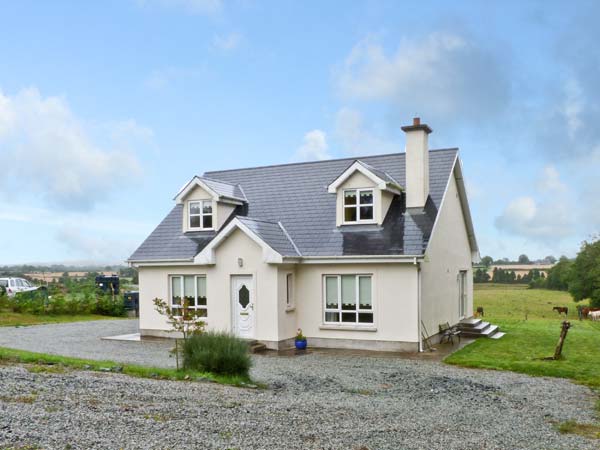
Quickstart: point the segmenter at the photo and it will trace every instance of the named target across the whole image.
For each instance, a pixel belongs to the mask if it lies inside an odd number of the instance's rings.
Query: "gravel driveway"
[[[184,448],[232,449],[597,449],[599,441],[555,432],[553,423],[572,419],[581,422],[593,422],[593,396],[589,389],[560,379],[534,378],[512,373],[461,369],[439,363],[373,356],[336,356],[314,353],[296,357],[255,356],[253,377],[270,385],[266,390],[242,389],[208,383],[174,382],[133,378],[118,374],[70,371],[63,373],[32,373],[22,366],[0,366],[0,448],[29,445],[41,448],[171,449]],[[141,363],[142,357],[164,352],[157,342],[145,349],[147,343],[100,341],[96,338],[97,358],[119,359],[138,351],[138,358],[128,361]],[[65,326],[59,345],[69,345],[67,326],[78,327],[81,323],[5,330],[0,328],[0,345],[29,347],[32,336]],[[72,354],[88,357],[83,344],[73,344]],[[113,334],[124,334],[132,323],[121,321],[121,329]],[[36,350],[47,351],[49,343],[42,339]],[[120,353],[109,357],[107,353],[115,349]],[[113,327],[113,320],[101,326]],[[80,336],[83,343],[89,336]],[[86,326],[96,329],[96,323]]]

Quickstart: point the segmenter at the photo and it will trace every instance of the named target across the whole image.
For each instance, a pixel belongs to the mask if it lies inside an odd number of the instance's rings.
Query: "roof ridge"
[[[204,173],[213,174],[236,171],[247,170],[261,169],[278,167],[295,166],[304,165],[319,164],[336,161],[355,161],[364,158],[371,158],[389,156],[396,156],[405,155],[405,152],[398,152],[394,153],[387,153],[370,155],[336,158],[314,161],[297,162],[278,164],[265,165],[261,166],[246,167],[231,169],[215,170],[206,172]],[[452,147],[450,148],[430,149],[429,152],[458,151],[458,147]],[[202,175],[206,178],[210,178],[210,177]]]

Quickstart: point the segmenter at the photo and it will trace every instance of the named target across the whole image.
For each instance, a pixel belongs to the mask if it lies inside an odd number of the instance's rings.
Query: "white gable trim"
[[[464,220],[471,252],[471,258],[473,263],[477,263],[480,262],[480,258],[478,246],[475,235],[470,208],[468,202],[466,190],[462,173],[462,167],[460,159],[457,153],[451,169],[440,205],[427,247],[424,253],[426,254],[433,237],[436,231],[445,202],[450,184],[451,177],[455,178],[461,206],[463,218]]]
[[[349,167],[336,179],[328,186],[328,193],[336,193],[339,186],[343,184],[347,179],[357,171],[361,173],[375,183],[379,189],[386,189],[387,185],[386,181],[382,179],[375,174],[367,168],[357,160]]]
[[[220,195],[206,184],[200,177],[196,176],[181,189],[174,199],[176,202],[176,204],[183,204],[186,196],[197,186],[201,187],[204,190],[211,195],[211,197],[215,200],[223,203],[227,203],[235,205],[242,205],[243,203],[241,200]]]
[[[217,201],[219,200],[219,195],[198,177],[196,175],[193,179],[188,182],[176,196],[174,199],[177,204],[182,204],[186,196],[197,186],[201,187],[204,190],[209,193],[214,200]]]
[[[237,229],[242,231],[262,248],[263,254],[263,261],[266,263],[283,263],[283,256],[277,252],[255,233],[236,217],[211,240],[211,241],[194,259],[194,264],[208,265],[212,265],[216,264],[216,258],[215,251],[218,246],[223,242]]]

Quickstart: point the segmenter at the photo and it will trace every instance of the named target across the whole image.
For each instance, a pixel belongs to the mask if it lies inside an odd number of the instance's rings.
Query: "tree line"
[[[486,269],[477,268],[474,272],[474,283],[481,283],[489,282],[498,283],[517,283],[528,284],[530,288],[539,288],[555,290],[568,291],[576,302],[589,298],[591,307],[600,307],[600,237],[596,237],[593,241],[584,241],[575,259],[569,259],[563,255],[554,266],[549,269],[547,275],[537,269],[532,269],[525,276],[515,275],[514,270],[495,268],[491,277]]]

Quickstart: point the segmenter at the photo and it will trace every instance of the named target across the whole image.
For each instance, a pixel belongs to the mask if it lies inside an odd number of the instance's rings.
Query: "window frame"
[[[188,200],[188,206],[187,215],[188,221],[187,225],[189,230],[213,230],[215,227],[215,206],[213,200],[201,199],[199,200]],[[198,203],[200,204],[199,213],[192,214],[191,210],[193,204]],[[192,217],[199,217],[200,227],[194,227],[191,223]],[[204,227],[204,218],[209,216],[211,217],[211,227]],[[211,209],[210,214],[204,213],[204,205],[210,203]]]
[[[342,195],[342,224],[354,224],[375,223],[375,188],[349,188],[343,190]],[[369,205],[372,209],[372,217],[369,219],[362,219],[361,217],[360,208],[363,207],[369,207]],[[356,198],[356,205],[346,205],[345,201],[347,192],[355,192]],[[372,200],[370,204],[360,204],[360,196],[362,192],[370,192]],[[346,220],[346,216],[345,213],[346,209],[352,209],[353,207],[356,211],[356,220]]]
[[[198,317],[205,321],[208,319],[208,292],[206,292],[206,305],[199,305],[198,288],[198,278],[204,278],[205,280],[206,289],[208,290],[208,282],[206,274],[170,274],[168,278],[169,282],[169,296],[168,303],[171,310],[181,308],[181,305],[175,305],[173,302],[173,278],[180,278],[180,286],[182,297],[182,301],[185,296],[184,279],[186,277],[194,277],[194,295],[195,301],[193,306],[189,306],[189,309],[197,311],[204,310],[206,314],[197,316]],[[180,315],[174,315],[174,317],[179,318],[182,316]]]
[[[328,326],[351,327],[360,327],[371,328],[376,325],[375,313],[374,284],[374,275],[371,273],[340,273],[338,274],[323,274],[322,304],[323,308],[322,321],[323,325]],[[355,297],[356,305],[354,310],[343,309],[342,296],[342,276],[354,276],[354,281]],[[360,309],[360,277],[370,278],[371,285],[370,300],[371,298],[370,309]],[[327,278],[337,278],[337,308],[327,308]],[[342,313],[355,313],[355,322],[346,322],[342,321]],[[358,322],[360,312],[372,315],[372,322]],[[339,321],[327,321],[327,313],[338,313]]]

